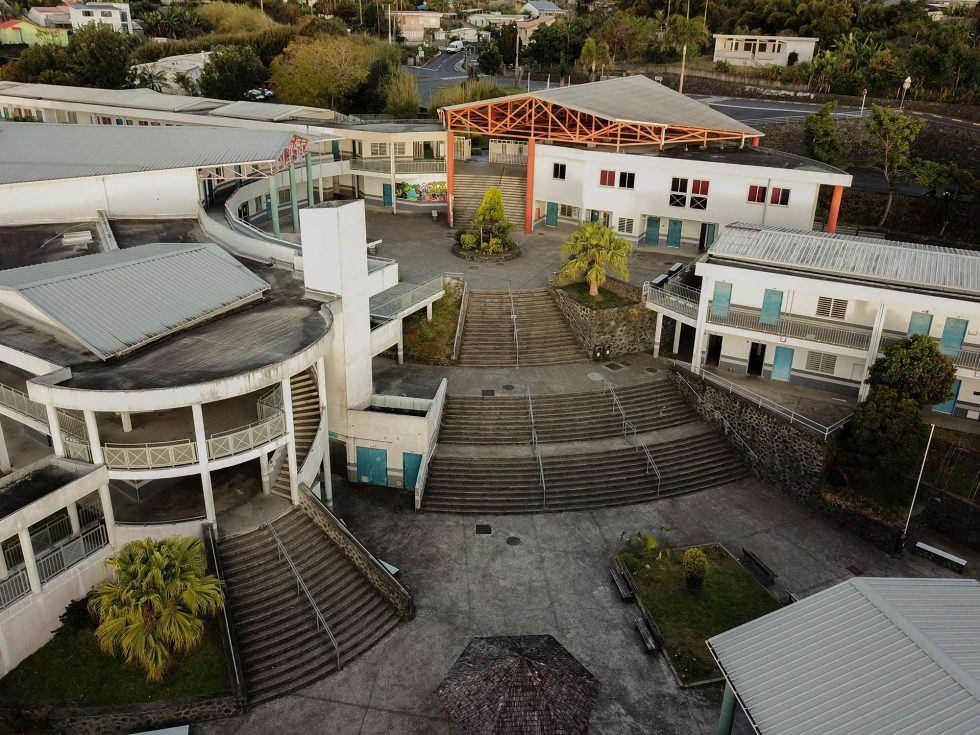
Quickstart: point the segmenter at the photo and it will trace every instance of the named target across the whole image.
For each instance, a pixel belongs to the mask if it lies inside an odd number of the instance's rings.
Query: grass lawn
[[[404,320],[403,325],[404,349],[406,357],[433,360],[451,360],[462,296],[457,297],[448,292],[433,304],[433,320],[427,321],[425,309],[417,312]]]
[[[683,682],[689,683],[721,676],[704,641],[709,638],[779,608],[777,601],[735,560],[718,545],[701,546],[709,560],[709,571],[700,595],[690,592],[685,583],[682,564],[683,550],[673,550],[672,559],[656,559],[656,552],[638,558],[624,554],[624,561],[633,573],[640,598],[656,622],[665,639],[665,651]]]
[[[84,706],[108,706],[166,700],[209,694],[228,690],[230,686],[217,621],[209,621],[203,642],[194,652],[178,658],[176,666],[159,683],[147,683],[143,669],[126,665],[121,658],[107,656],[99,648],[94,635],[95,623],[82,606],[73,604],[62,626],[48,643],[22,662],[0,681],[0,701],[21,704],[32,702],[53,702]]]
[[[605,309],[623,306],[636,305],[636,301],[623,297],[604,288],[599,287],[599,299],[593,299],[589,294],[589,285],[585,283],[574,283],[561,287],[571,298],[580,303],[594,309]]]

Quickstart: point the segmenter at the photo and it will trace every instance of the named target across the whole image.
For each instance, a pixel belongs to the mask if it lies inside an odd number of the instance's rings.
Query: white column
[[[682,324],[680,321],[676,321],[675,326],[675,332],[673,338],[673,354],[678,355],[681,338]],[[694,350],[694,354],[692,357],[692,363],[697,360],[697,340],[695,340]]]
[[[73,536],[77,536],[81,532],[77,503],[71,500],[66,506],[69,518]]]
[[[395,192],[396,184],[396,168],[394,152],[394,142],[388,142],[390,161],[390,181],[392,201],[392,214],[397,213]]]
[[[97,420],[94,411],[90,410],[84,410],[84,417],[88,436],[93,464],[97,465],[101,465],[105,463],[103,449],[101,444]]]
[[[120,415],[122,426],[124,433],[128,433],[132,431],[132,425],[131,414],[128,412],[121,412]]]
[[[870,368],[877,358],[880,347],[881,338],[886,314],[886,305],[882,301],[879,305],[869,341],[869,348],[866,356],[864,369],[861,384],[859,388],[859,400],[863,401],[867,396],[869,389],[867,381]]]
[[[99,495],[109,544],[115,549],[115,526],[114,511],[112,506],[110,490],[108,484],[99,487]]]
[[[710,285],[702,284],[701,296],[698,307],[694,345],[694,350],[692,356],[692,369],[696,374],[700,374],[701,368],[704,364],[703,347],[706,337],[705,331],[707,322],[707,316],[709,299],[708,294],[712,293],[708,289]],[[677,326],[678,332],[680,329],[680,323],[678,322]]]
[[[403,364],[404,358],[403,336],[400,335],[397,344],[397,360],[399,365]]]
[[[32,542],[31,542],[29,528],[21,528],[18,533],[22,553],[32,592],[38,594],[41,590],[41,582],[38,570]]]
[[[12,468],[3,430],[1,423],[0,425],[0,472],[10,472]]]
[[[426,309],[427,315],[427,321],[431,321],[433,317],[433,303],[431,302],[427,305]]]
[[[332,480],[330,463],[329,420],[327,402],[326,374],[325,357],[320,357],[316,364],[317,384],[321,415],[321,422],[324,430],[320,437],[323,445],[322,471],[323,477],[321,486],[322,498],[329,508],[333,510]]]
[[[324,188],[323,177],[318,177],[318,184],[319,202],[323,203],[324,199]]]
[[[654,358],[659,357],[661,338],[662,338],[663,316],[662,312],[657,312],[655,324],[655,329],[653,353]]]
[[[191,404],[198,458],[207,520],[217,528],[216,514],[213,493],[208,465],[208,450],[203,418],[203,410],[201,404]]]
[[[298,469],[295,440],[295,434],[290,381],[288,377],[281,380],[284,412],[286,419],[286,426],[288,434],[287,447],[287,459],[289,474],[291,503],[295,506],[299,504]]]
[[[271,485],[272,487],[270,472],[269,456],[264,452],[259,455],[262,490],[264,495],[268,495],[271,494]]]
[[[7,578],[9,572],[7,567],[5,557],[1,550],[0,553],[0,580]]]
[[[45,406],[53,449],[56,456],[65,457],[65,451],[58,417],[56,408],[53,405],[47,404]]]

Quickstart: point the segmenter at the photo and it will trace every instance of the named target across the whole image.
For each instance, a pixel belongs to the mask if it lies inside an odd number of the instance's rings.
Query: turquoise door
[[[668,247],[679,248],[681,243],[681,239],[682,221],[678,220],[669,220],[668,224],[667,241],[666,243]]]
[[[712,245],[715,240],[717,232],[717,225],[713,223],[709,223],[706,227],[706,234],[704,243],[704,247],[708,248]]]
[[[331,142],[331,151],[333,156],[335,160],[340,158],[340,150],[339,141],[335,140]]]
[[[422,455],[415,453],[403,452],[403,467],[404,489],[414,489],[417,481],[422,459]]]
[[[393,201],[392,192],[392,188],[390,184],[383,184],[383,202],[384,206],[388,207],[392,206]]]
[[[945,322],[943,332],[940,343],[941,352],[945,355],[950,356],[954,356],[959,353],[962,347],[967,330],[968,320],[956,318],[947,318]]]
[[[559,210],[558,203],[552,202],[547,202],[546,217],[546,226],[553,227],[557,227],[558,221],[558,212]]]
[[[644,243],[649,246],[659,246],[660,234],[660,218],[656,217],[647,217]]]
[[[357,458],[357,473],[359,482],[383,486],[387,486],[387,453],[385,449],[364,447],[358,446],[356,450]]]
[[[727,317],[729,314],[732,284],[727,282],[715,282],[714,289],[711,305],[711,315],[718,317]]]
[[[916,312],[912,312],[909,323],[907,332],[907,336],[912,336],[918,334],[929,334],[931,327],[933,317],[931,314]]]
[[[789,382],[791,378],[792,365],[794,353],[794,349],[776,345],[773,363],[771,378],[774,380]]]
[[[600,210],[590,210],[590,222],[598,222],[600,215]]]
[[[764,296],[763,303],[759,319],[760,324],[769,325],[777,325],[779,324],[783,292],[778,290],[770,289],[766,289]]]
[[[933,405],[932,410],[934,411],[948,414],[952,414],[954,410],[958,396],[959,388],[960,390],[961,381],[956,379],[952,387],[952,396],[949,400],[942,404]]]

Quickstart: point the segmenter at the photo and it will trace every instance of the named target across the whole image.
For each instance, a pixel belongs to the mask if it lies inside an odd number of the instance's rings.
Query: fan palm
[[[582,225],[561,248],[561,256],[568,259],[558,270],[559,277],[574,279],[585,278],[590,286],[590,295],[595,299],[599,298],[599,288],[606,282],[607,270],[612,270],[626,280],[630,276],[626,261],[632,250],[632,244],[617,235],[613,229],[598,222],[589,222]]]
[[[698,17],[692,18],[674,14],[669,20],[665,36],[665,40],[668,45],[682,51],[682,60],[678,91],[683,92],[688,46],[699,46],[709,41],[711,36],[704,19]]]
[[[223,581],[205,573],[204,549],[201,539],[173,537],[160,541],[150,539],[130,542],[105,562],[114,573],[114,578],[97,585],[90,594],[88,609],[100,619],[95,633],[101,649],[111,655],[120,651],[128,663],[135,663],[146,669],[148,681],[159,681],[171,664],[173,654],[193,650],[204,637],[204,615],[214,615],[224,602]]]
[[[590,36],[586,40],[582,48],[579,62],[584,68],[588,68],[590,72],[590,81],[594,81],[597,66],[604,66],[611,63],[611,57],[609,45],[604,41],[597,43],[594,38]]]

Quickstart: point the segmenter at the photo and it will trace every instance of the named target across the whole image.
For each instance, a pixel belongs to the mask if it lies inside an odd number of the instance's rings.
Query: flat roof
[[[733,145],[729,146],[720,146],[702,150],[699,145],[687,150],[680,148],[666,148],[662,151],[657,151],[656,155],[677,159],[702,161],[788,170],[797,170],[831,174],[852,177],[848,172],[820,161],[773,149],[754,146],[737,147]],[[627,149],[627,153],[635,152]]]
[[[821,39],[815,37],[808,37],[790,36],[775,34],[776,35],[764,34],[712,34],[716,38],[758,39],[789,40],[814,41],[815,43]]]
[[[0,481],[0,519],[8,517],[30,504],[57,490],[87,473],[70,469],[67,465],[49,461],[45,464],[38,463]]]
[[[100,252],[95,221],[86,223],[64,223],[0,227],[0,271]],[[85,231],[91,232],[93,242],[77,245],[65,244],[62,236],[81,233]]]
[[[976,735],[980,730],[980,583],[972,579],[854,578],[707,640],[708,645],[760,735]]]
[[[980,296],[980,252],[882,239],[739,223],[735,223],[723,228],[708,252],[708,262],[717,261],[751,264],[806,276],[824,275],[868,282],[872,286],[893,285],[918,287],[974,297]]]
[[[337,115],[331,110],[304,106],[255,101],[238,101],[227,103],[208,112],[208,116],[232,117],[241,119],[258,120],[274,122],[295,119],[306,119],[326,121],[332,121]]]

